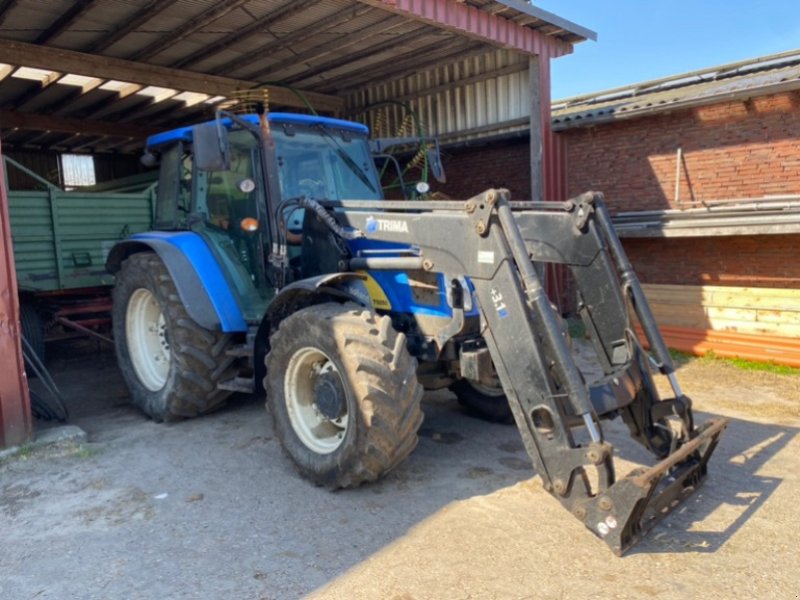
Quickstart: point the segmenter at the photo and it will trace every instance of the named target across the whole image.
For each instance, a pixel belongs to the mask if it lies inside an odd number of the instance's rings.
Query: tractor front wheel
[[[271,338],[264,383],[267,394],[267,405],[273,417],[275,430],[285,451],[303,476],[318,484],[334,489],[351,487],[377,479],[404,460],[417,445],[417,433],[423,418],[420,405],[423,390],[416,377],[416,360],[407,352],[405,335],[395,331],[388,316],[380,316],[354,304],[331,304],[314,305],[300,310],[283,320]]]

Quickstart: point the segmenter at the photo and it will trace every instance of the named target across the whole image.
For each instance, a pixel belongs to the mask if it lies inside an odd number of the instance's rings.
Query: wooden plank
[[[647,284],[643,286],[646,296],[653,302],[664,304],[687,305],[700,303],[707,306],[750,308],[759,308],[781,310],[800,310],[800,289],[736,287],[712,286],[675,286]]]
[[[259,85],[250,81],[175,69],[120,59],[49,47],[45,47],[9,40],[0,40],[0,62],[93,77],[209,94],[213,96],[225,96],[238,89],[248,89]],[[344,108],[344,100],[334,96],[312,92],[303,92],[318,110],[335,112]],[[270,87],[270,99],[273,104],[306,109],[305,104],[291,91],[278,87]]]
[[[148,127],[136,126],[113,122],[94,121],[81,119],[75,119],[46,115],[0,110],[0,121],[3,127],[13,127],[36,131],[44,131],[116,137],[137,139],[141,139],[158,132]]]

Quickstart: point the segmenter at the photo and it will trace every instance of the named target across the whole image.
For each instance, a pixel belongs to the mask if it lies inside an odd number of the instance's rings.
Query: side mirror
[[[160,162],[159,158],[155,155],[148,151],[140,157],[140,163],[144,166],[148,168],[152,168],[158,166]]]
[[[194,126],[192,130],[193,140],[193,151],[196,166],[202,170],[211,171],[226,171],[230,169],[230,159],[228,133],[226,128],[218,122],[213,122]]]

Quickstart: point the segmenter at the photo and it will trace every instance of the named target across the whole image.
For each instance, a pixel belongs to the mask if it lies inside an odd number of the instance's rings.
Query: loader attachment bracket
[[[704,423],[695,431],[695,437],[681,446],[676,452],[649,468],[636,470],[621,478],[604,493],[588,501],[576,504],[572,509],[573,514],[608,545],[615,554],[621,555],[640,540],[655,525],[674,510],[704,482],[707,476],[707,463],[728,423],[727,419],[717,418]]]

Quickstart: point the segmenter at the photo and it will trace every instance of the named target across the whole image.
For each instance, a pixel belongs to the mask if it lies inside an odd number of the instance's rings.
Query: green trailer
[[[64,328],[96,333],[107,322],[110,305],[110,290],[115,278],[104,268],[107,255],[114,244],[132,234],[149,230],[152,224],[156,185],[153,174],[148,173],[125,181],[101,184],[92,188],[70,191],[60,189],[10,158],[4,157],[6,168],[20,169],[37,182],[37,190],[8,190],[10,222],[23,319],[23,331],[39,352],[43,347],[45,329],[51,337],[65,334]]]

